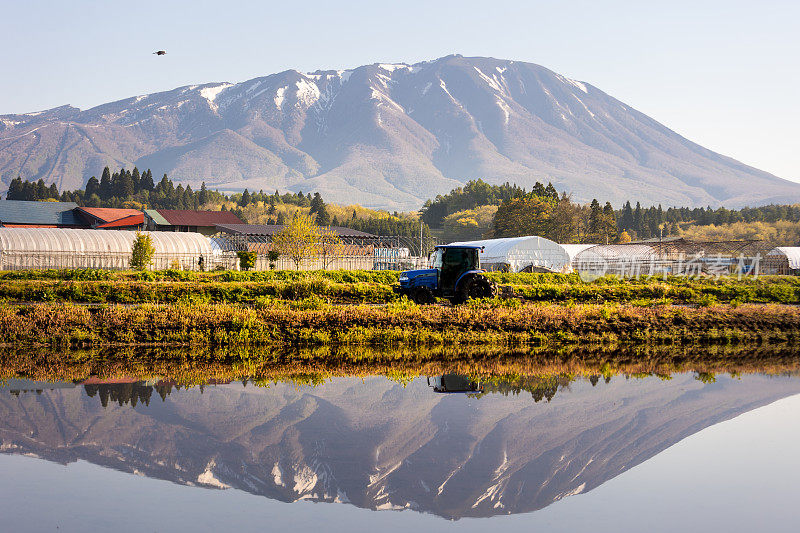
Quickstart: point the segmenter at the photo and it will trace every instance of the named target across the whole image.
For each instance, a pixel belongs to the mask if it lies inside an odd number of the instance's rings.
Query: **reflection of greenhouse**
[[[567,272],[570,267],[570,257],[563,247],[553,241],[537,236],[525,236],[523,237],[504,238],[474,241],[457,242],[453,245],[473,245],[483,247],[483,252],[480,257],[481,266],[487,270],[499,270],[515,272],[538,270],[554,272]]]
[[[0,270],[81,268],[128,269],[132,246],[137,233],[128,231],[48,228],[0,228]],[[228,254],[224,254],[217,241],[196,233],[146,232],[152,238],[155,249],[153,269],[166,269],[177,265],[186,269],[198,269],[201,256],[204,268],[209,269],[219,266],[230,268],[235,265],[235,258]]]

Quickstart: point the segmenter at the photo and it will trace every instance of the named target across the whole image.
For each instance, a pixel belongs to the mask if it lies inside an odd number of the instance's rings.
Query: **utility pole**
[[[420,248],[419,257],[421,258],[423,255],[423,222],[420,214],[420,234],[419,232],[420,240]]]

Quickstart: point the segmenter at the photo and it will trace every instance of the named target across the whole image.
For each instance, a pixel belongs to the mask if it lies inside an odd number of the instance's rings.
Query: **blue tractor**
[[[484,275],[485,270],[481,269],[479,255],[482,251],[482,247],[465,245],[444,245],[435,247],[432,257],[432,268],[406,271],[402,272],[399,278],[399,286],[395,290],[399,293],[405,295],[418,304],[434,304],[437,297],[448,298],[455,305],[464,303],[470,298],[492,298],[496,293],[496,288],[493,282]]]

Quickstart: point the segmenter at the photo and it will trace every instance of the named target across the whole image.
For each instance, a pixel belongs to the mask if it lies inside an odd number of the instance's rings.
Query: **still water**
[[[126,378],[116,382],[48,383],[11,380],[0,386],[0,531],[205,531],[209,530],[376,531],[440,530],[483,531],[493,526],[506,531],[752,531],[795,531],[800,517],[800,377],[751,375],[706,382],[689,373],[663,378],[580,379],[564,383],[542,382],[522,386],[420,378],[404,384],[381,377],[333,379],[315,387],[283,382],[264,387],[240,383],[178,389],[167,382],[149,383]]]

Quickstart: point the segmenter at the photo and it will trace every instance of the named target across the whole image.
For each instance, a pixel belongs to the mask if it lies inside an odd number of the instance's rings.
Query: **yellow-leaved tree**
[[[152,263],[155,249],[152,237],[149,234],[137,232],[134,240],[132,244],[132,249],[130,263],[130,267],[137,270],[146,270]]]
[[[298,270],[303,261],[317,253],[317,249],[320,238],[320,229],[309,215],[301,213],[297,213],[281,232],[276,234],[273,239],[273,244],[277,251],[291,258],[295,265]]]

